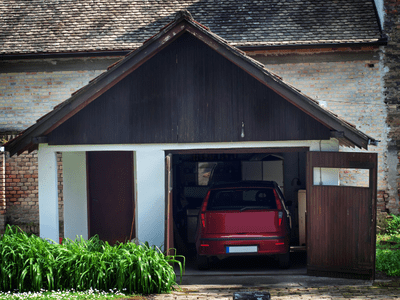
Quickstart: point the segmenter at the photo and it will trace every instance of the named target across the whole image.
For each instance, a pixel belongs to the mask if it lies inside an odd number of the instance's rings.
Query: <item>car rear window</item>
[[[209,200],[208,201],[207,210],[231,210],[254,209],[277,209],[275,198],[274,190],[271,188],[250,188],[248,189],[227,189],[215,190],[211,191]]]

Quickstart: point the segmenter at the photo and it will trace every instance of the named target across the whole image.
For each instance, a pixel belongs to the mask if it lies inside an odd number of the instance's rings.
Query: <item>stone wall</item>
[[[384,0],[385,18],[383,29],[388,38],[388,44],[385,48],[383,56],[383,63],[387,72],[384,78],[385,100],[388,110],[388,114],[386,120],[388,127],[388,157],[391,163],[389,180],[392,191],[384,194],[387,200],[389,211],[400,214],[399,202],[400,186],[400,109],[400,21],[399,16],[400,0]]]

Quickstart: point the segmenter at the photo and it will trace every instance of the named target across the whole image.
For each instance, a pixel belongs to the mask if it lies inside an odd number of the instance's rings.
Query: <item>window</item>
[[[207,186],[209,181],[212,169],[214,168],[217,163],[215,162],[199,162],[197,165],[197,185],[202,186]]]

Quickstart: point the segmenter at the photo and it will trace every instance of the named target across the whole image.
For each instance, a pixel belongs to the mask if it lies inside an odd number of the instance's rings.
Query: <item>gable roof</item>
[[[362,43],[378,43],[382,36],[373,0],[326,0],[322,1],[304,0],[271,0],[267,1],[251,0],[178,0],[174,1],[164,0],[53,0],[49,1],[37,0],[2,0],[0,4],[0,55],[44,53],[93,52],[127,50],[139,48],[142,42],[158,32],[159,28],[171,21],[178,10],[186,9],[190,11],[194,18],[236,47],[276,46],[283,45],[308,45]]]
[[[119,62],[113,65],[105,72],[93,80],[88,85],[74,93],[71,97],[57,106],[50,112],[44,116],[14,139],[5,144],[6,150],[12,155],[28,150],[36,149],[38,143],[46,142],[45,136],[88,105],[118,82],[127,76],[184,33],[188,33],[194,36],[263,84],[268,87],[301,110],[331,130],[333,137],[338,138],[342,145],[367,149],[368,145],[377,141],[358,130],[352,125],[341,119],[336,115],[318,105],[316,101],[303,94],[297,89],[284,81],[278,76],[270,72],[259,62],[249,57],[242,51],[234,47],[204,26],[194,20],[187,11],[177,13],[176,20],[170,23],[138,49],[132,52]]]

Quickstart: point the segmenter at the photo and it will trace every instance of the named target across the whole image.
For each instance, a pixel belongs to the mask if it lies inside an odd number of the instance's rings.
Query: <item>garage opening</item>
[[[292,254],[292,268],[306,268],[305,221],[306,158],[308,148],[280,148],[276,149],[243,149],[196,151],[175,151],[170,153],[172,165],[171,180],[172,190],[171,197],[172,205],[174,246],[178,253],[185,255],[188,263],[188,270],[196,270],[196,256],[195,239],[200,208],[210,186],[223,182],[248,181],[275,181],[281,189],[285,199],[285,204],[290,213],[291,219],[291,235],[290,242]],[[277,271],[278,267],[274,257],[245,256],[241,257],[231,257],[220,260],[214,259],[209,270],[221,270],[225,269],[230,272],[234,269],[239,272],[251,269],[257,271],[268,269]]]

